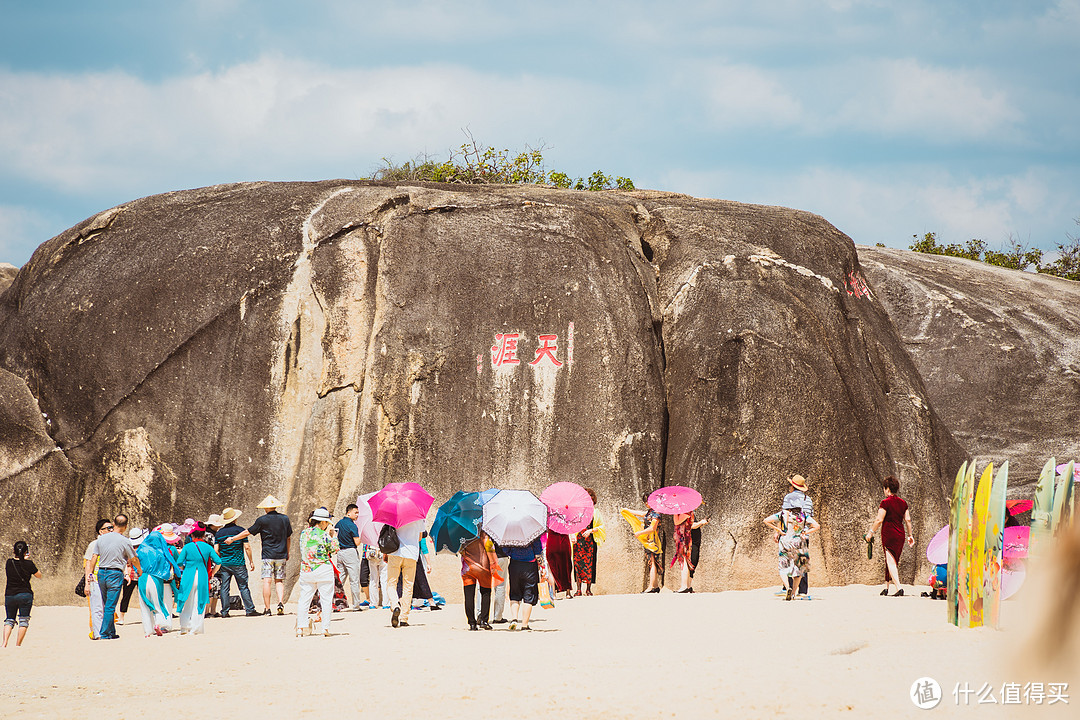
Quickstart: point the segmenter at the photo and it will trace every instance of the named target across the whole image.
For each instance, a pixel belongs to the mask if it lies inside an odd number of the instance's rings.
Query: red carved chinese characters
[[[492,363],[493,367],[499,367],[505,365],[514,365],[520,362],[517,356],[517,349],[520,333],[514,333],[498,334],[494,335],[496,341],[491,350]]]
[[[535,357],[529,364],[534,366],[541,362],[543,358],[547,357],[555,367],[562,367],[563,363],[556,358],[558,336],[553,334],[539,335],[538,338],[541,344],[536,350]]]
[[[861,298],[869,296],[871,294],[862,275],[851,270],[847,277],[847,295]]]

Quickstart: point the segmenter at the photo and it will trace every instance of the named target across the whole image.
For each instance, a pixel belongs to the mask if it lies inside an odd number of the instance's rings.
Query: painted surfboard
[[[1071,513],[1073,501],[1073,488],[1075,480],[1075,465],[1073,460],[1067,464],[1065,471],[1056,484],[1050,527],[1051,534],[1056,534],[1061,527],[1068,522],[1071,517]]]
[[[967,462],[965,461],[958,470],[952,490],[950,509],[949,538],[948,545],[946,594],[947,592],[947,617],[950,624],[956,625],[958,621],[957,600],[957,585],[959,565],[958,559],[959,539],[959,522],[963,492],[967,471]]]
[[[983,607],[984,603],[983,584],[985,565],[985,543],[988,509],[993,480],[993,463],[989,463],[980,478],[975,495],[971,524],[969,597],[970,609],[969,621],[970,627],[981,627],[983,623]]]
[[[1031,528],[1028,554],[1028,558],[1038,558],[1042,553],[1042,549],[1049,537],[1055,487],[1055,474],[1056,460],[1052,456],[1044,466],[1041,472],[1035,488],[1034,501],[1030,524]]]
[[[967,469],[962,490],[958,519],[959,532],[958,549],[957,605],[958,617],[957,623],[959,627],[968,627],[970,619],[970,578],[971,560],[970,555],[972,511],[975,482],[975,463],[970,463]]]
[[[995,628],[999,628],[1000,608],[1002,597],[1002,577],[1007,490],[1009,465],[1007,460],[999,470],[994,479],[989,500],[984,547],[985,553],[983,587],[983,625]]]

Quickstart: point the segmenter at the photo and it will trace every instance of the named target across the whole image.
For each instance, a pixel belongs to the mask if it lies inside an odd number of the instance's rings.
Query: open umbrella
[[[648,506],[658,512],[665,514],[672,514],[689,513],[702,504],[702,497],[696,490],[683,486],[667,486],[654,491],[648,497]]]
[[[936,565],[946,564],[948,561],[948,552],[950,528],[948,524],[940,530],[939,530],[931,540],[927,547],[926,552],[927,559],[932,563]]]
[[[371,497],[368,502],[372,510],[374,521],[386,523],[396,528],[425,518],[434,500],[433,496],[417,483],[406,482],[402,483],[390,483]]]
[[[1056,472],[1058,476],[1064,475],[1068,468],[1068,463],[1064,463],[1056,465]],[[1080,464],[1074,464],[1073,478],[1074,482],[1080,482]]]
[[[378,537],[385,523],[374,522],[369,500],[377,493],[373,492],[363,495],[359,495],[356,502],[359,514],[356,523],[362,543],[374,546],[378,544]]]
[[[486,504],[487,502],[500,492],[500,489],[491,488],[479,492],[479,501],[480,505]]]
[[[1008,500],[1006,504],[1007,508],[1009,514],[1015,516],[1031,510],[1033,507],[1034,503],[1032,499],[1019,499],[1015,500]]]
[[[483,514],[480,493],[457,491],[448,501],[439,507],[429,533],[435,545],[436,552],[446,550],[457,554],[461,546],[478,535]]]
[[[523,490],[502,490],[483,505],[482,529],[498,544],[513,547],[523,547],[529,545],[546,530],[548,509],[533,493]]]
[[[559,533],[569,535],[585,529],[593,520],[594,506],[591,498],[582,486],[571,482],[557,482],[548,487],[540,494],[540,500],[548,507],[547,527]]]
[[[1027,558],[1031,526],[1013,526],[1005,528],[1003,542],[1003,557],[1008,559],[1023,558]]]

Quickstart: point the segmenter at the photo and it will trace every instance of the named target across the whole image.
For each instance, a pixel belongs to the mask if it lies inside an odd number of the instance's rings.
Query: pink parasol
[[[580,485],[570,482],[557,482],[548,487],[540,494],[540,500],[548,507],[547,527],[556,532],[568,535],[578,532],[587,528],[593,519],[594,505],[587,491]]]
[[[949,526],[947,525],[937,532],[928,545],[926,552],[927,559],[934,565],[946,564],[948,562]]]
[[[1033,509],[1033,500],[1029,499],[1024,499],[1022,500],[1008,500],[1006,504],[1008,511],[1010,515],[1018,515]]]
[[[1074,464],[1074,482],[1080,482],[1080,463]],[[1064,463],[1056,466],[1056,473],[1059,477],[1067,470],[1068,464]]]
[[[683,486],[667,486],[654,491],[649,495],[647,504],[652,509],[665,514],[672,514],[689,513],[702,504],[702,497],[696,490]]]
[[[1003,557],[1008,559],[1021,558],[1027,557],[1030,530],[1030,526],[1014,526],[1005,528],[1004,532],[1003,553]]]
[[[1022,566],[1015,570],[1003,569],[1001,581],[1001,596],[1003,600],[1011,597],[1021,588],[1026,576],[1026,570]]]
[[[377,546],[379,535],[385,523],[373,522],[373,516],[369,500],[377,493],[373,492],[363,495],[359,495],[356,502],[359,514],[356,523],[362,543],[373,546]]]
[[[425,519],[434,499],[421,485],[411,482],[390,483],[371,497],[368,502],[371,509],[374,521],[385,523],[397,528],[412,522]]]

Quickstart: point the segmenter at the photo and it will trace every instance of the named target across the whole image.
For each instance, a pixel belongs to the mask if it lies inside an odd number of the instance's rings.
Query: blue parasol
[[[462,545],[478,535],[483,514],[481,500],[481,493],[457,491],[448,501],[439,507],[429,533],[437,552],[445,550],[456,554]]]

